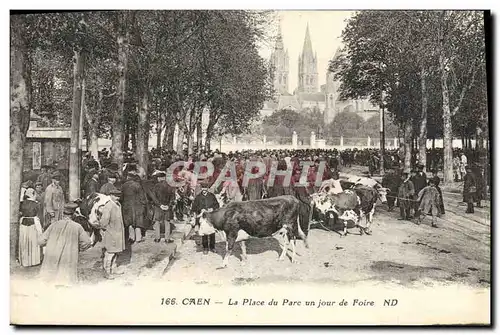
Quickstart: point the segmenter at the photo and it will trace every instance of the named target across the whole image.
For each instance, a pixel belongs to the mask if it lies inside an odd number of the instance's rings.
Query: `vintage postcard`
[[[491,24],[489,11],[439,11],[147,10],[10,13],[10,323],[18,325],[491,325],[491,181],[488,84],[492,71],[487,71]]]

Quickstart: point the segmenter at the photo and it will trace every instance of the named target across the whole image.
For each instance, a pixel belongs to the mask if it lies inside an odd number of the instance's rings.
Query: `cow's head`
[[[83,200],[82,201],[79,206],[80,214],[88,219],[89,224],[93,227],[99,227],[99,222],[101,218],[102,214],[102,210],[105,204],[111,201],[111,197],[107,195],[97,193],[93,193]]]
[[[72,219],[80,224],[83,228],[94,240],[93,245],[102,240],[99,227],[99,221],[102,215],[102,208],[107,202],[112,199],[108,196],[103,194],[93,193],[83,200],[79,200],[75,201],[79,206],[75,211]]]
[[[377,192],[379,198],[383,204],[387,203],[387,195],[390,190],[389,188],[383,187],[379,185],[376,185],[375,189]]]

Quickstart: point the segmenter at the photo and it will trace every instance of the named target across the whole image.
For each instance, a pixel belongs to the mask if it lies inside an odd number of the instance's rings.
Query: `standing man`
[[[159,203],[155,205],[153,218],[155,237],[154,242],[158,243],[161,239],[161,226],[163,226],[165,231],[164,236],[166,244],[174,241],[170,239],[171,227],[171,220],[173,220],[173,210],[175,199],[175,189],[168,184],[166,180],[166,172],[158,172],[156,175],[158,182],[153,189],[155,196]]]
[[[57,171],[52,174],[52,183],[48,185],[45,191],[44,207],[45,215],[44,213],[45,222],[45,226],[42,228],[46,229],[52,222],[57,221],[63,219],[63,215],[64,207],[65,202],[64,193],[60,184],[61,174]]]
[[[464,177],[464,181],[463,196],[464,200],[467,204],[467,208],[466,213],[474,213],[474,202],[477,189],[476,177],[474,175],[470,166],[466,166],[465,169],[466,169],[466,173]]]
[[[409,172],[407,170],[403,172],[402,177],[403,181],[399,187],[398,196],[398,201],[400,209],[401,219],[404,220],[409,220],[411,217],[411,213],[412,203],[415,192],[414,186],[409,176]]]
[[[442,192],[441,188],[439,187],[440,181],[440,179],[438,175],[438,171],[436,170],[433,171],[433,177],[429,180],[429,184],[431,180],[433,181],[434,185],[437,190],[439,194],[439,200],[440,198],[439,207],[439,214],[443,215],[445,214],[444,203],[443,199]]]
[[[78,281],[77,269],[79,252],[84,251],[91,247],[93,243],[92,239],[79,223],[76,222],[72,216],[78,205],[73,203],[64,207],[64,213],[65,217],[52,223],[43,234],[39,241],[40,246],[46,246],[44,257],[40,273],[40,279],[57,284],[72,284]]]
[[[119,202],[121,191],[115,188],[109,192],[111,200],[104,205],[100,221],[100,228],[104,231],[103,238],[103,244],[106,250],[104,256],[103,265],[105,278],[110,279],[114,279],[115,275],[119,275],[123,274],[123,271],[119,270],[116,264],[117,254],[125,250],[125,244],[124,225],[122,215],[122,209]]]
[[[422,189],[418,194],[418,201],[420,204],[419,210],[420,214],[417,218],[416,224],[420,224],[427,214],[430,212],[432,217],[432,227],[437,228],[435,221],[435,217],[439,214],[439,201],[440,203],[439,193],[435,187],[434,179],[429,179],[429,185]]]
[[[146,195],[140,182],[140,178],[136,171],[132,170],[128,172],[127,180],[122,187],[122,211],[125,228],[128,228],[128,239],[131,244],[135,242],[139,243],[143,242],[142,235],[142,229],[145,229],[145,211],[147,200]]]
[[[427,177],[425,173],[423,172],[424,166],[423,164],[417,164],[417,170],[413,173],[415,174],[411,177],[414,186],[415,198],[414,206],[415,216],[417,216],[419,211],[419,203],[417,197],[417,196],[421,190],[427,186]]]
[[[192,207],[192,211],[196,214],[195,221],[195,225],[200,225],[198,216],[203,209],[210,211],[215,210],[219,208],[219,204],[214,194],[209,191],[210,184],[206,180],[201,182],[201,191],[195,198]],[[207,255],[209,250],[215,253],[215,233],[208,235],[203,235],[202,238],[203,254]]]

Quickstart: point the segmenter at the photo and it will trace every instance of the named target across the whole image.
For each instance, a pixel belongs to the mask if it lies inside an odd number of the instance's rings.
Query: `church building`
[[[290,71],[289,64],[289,56],[288,51],[284,45],[280,26],[279,29],[274,49],[271,55],[270,61],[271,71],[276,96],[274,101],[266,101],[260,115],[265,116],[271,115],[274,111],[286,109],[300,112],[317,110],[323,113],[325,125],[331,123],[337,114],[344,111],[352,111],[363,117],[365,120],[378,113],[379,108],[371,104],[367,99],[345,100],[343,101],[339,100],[339,90],[340,82],[334,80],[333,73],[326,69],[326,84],[319,86],[317,55],[313,50],[310,34],[309,25],[307,25],[305,35],[302,51],[298,58],[298,84],[296,89],[290,95],[289,86]],[[339,57],[341,51],[338,49],[333,58]]]

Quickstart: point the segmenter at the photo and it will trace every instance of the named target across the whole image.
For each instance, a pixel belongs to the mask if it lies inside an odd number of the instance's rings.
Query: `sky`
[[[309,27],[313,51],[317,53],[319,89],[326,81],[326,71],[330,60],[341,43],[340,36],[346,24],[346,21],[354,12],[342,11],[283,11],[277,12],[277,18],[280,18],[283,40],[285,49],[288,49],[289,59],[289,76],[290,80],[289,87],[289,93],[293,93],[297,86],[298,68],[298,58],[302,51],[307,23]],[[260,53],[262,57],[269,59],[274,44],[260,47]],[[277,33],[278,19],[274,31]]]

